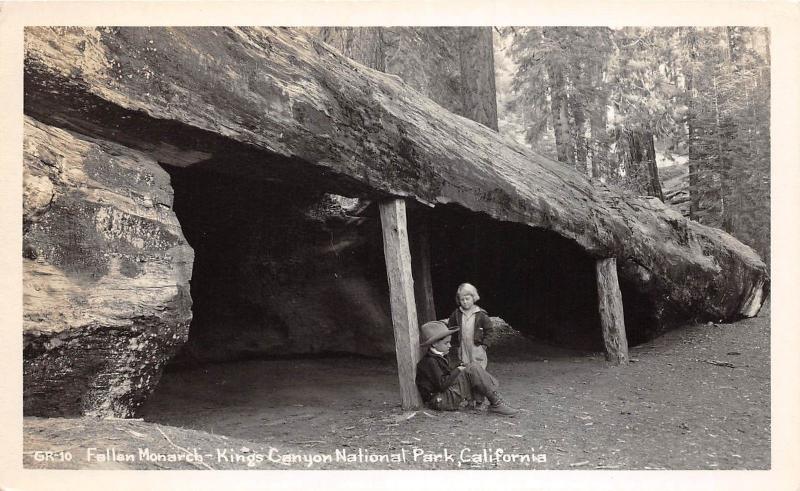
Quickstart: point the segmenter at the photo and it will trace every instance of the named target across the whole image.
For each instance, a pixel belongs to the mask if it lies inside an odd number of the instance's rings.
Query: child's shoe
[[[493,392],[489,398],[490,402],[489,408],[489,412],[490,412],[506,416],[513,416],[517,414],[519,410],[512,407],[505,403],[497,392]]]

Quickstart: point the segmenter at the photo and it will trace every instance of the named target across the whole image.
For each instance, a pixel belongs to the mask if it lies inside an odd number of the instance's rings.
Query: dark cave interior
[[[477,286],[481,298],[478,304],[493,316],[499,316],[523,334],[550,344],[578,349],[597,351],[602,350],[602,344],[593,259],[575,243],[547,230],[532,228],[522,224],[493,220],[484,214],[471,212],[456,205],[440,205],[431,210],[419,210],[427,215],[431,247],[431,275],[438,318],[447,317],[455,308],[455,293],[459,283],[468,282]],[[411,216],[409,225],[425,220]]]
[[[174,208],[188,241],[196,253],[191,285],[193,318],[188,342],[175,361],[219,361],[262,356],[273,357],[337,353],[384,353],[394,351],[385,272],[380,244],[380,231],[354,224],[364,220],[346,215],[342,206],[323,192],[318,181],[289,182],[276,180],[248,179],[211,169],[165,167],[170,174],[175,193]]]

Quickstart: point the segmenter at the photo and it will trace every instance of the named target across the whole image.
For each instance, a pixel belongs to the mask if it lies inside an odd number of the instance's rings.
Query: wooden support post
[[[433,296],[430,261],[430,240],[428,223],[421,220],[419,227],[413,237],[414,252],[412,258],[413,276],[415,280],[414,286],[419,326],[429,321],[436,320],[435,306]]]
[[[596,265],[596,275],[600,318],[606,354],[606,359],[620,365],[628,362],[628,348],[625,329],[622,298],[619,285],[615,258],[597,260]]]
[[[411,259],[408,242],[405,201],[401,199],[392,199],[379,203],[382,228],[386,266],[390,292],[390,302],[396,349],[396,354],[401,392],[402,409],[415,409],[421,407],[421,400],[415,384],[416,364],[419,359],[419,332],[414,294],[414,285],[411,268]]]

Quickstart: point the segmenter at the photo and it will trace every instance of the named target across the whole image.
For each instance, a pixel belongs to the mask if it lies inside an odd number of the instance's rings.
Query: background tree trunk
[[[695,66],[697,55],[697,43],[696,34],[693,28],[689,28],[688,41],[690,67],[686,76],[686,92],[688,100],[687,128],[688,138],[689,191],[690,203],[689,218],[693,220],[699,220],[700,202],[699,189],[701,167],[697,150],[697,135],[695,126],[696,114],[694,89],[695,77]]]
[[[639,187],[649,195],[657,197],[663,201],[664,199],[661,185],[658,174],[653,133],[648,130],[638,129],[640,130],[626,131],[626,136],[628,143],[628,163],[631,173],[639,184]]]
[[[664,199],[663,192],[659,176],[656,157],[654,134],[648,130],[643,133],[644,138],[643,140],[645,153],[644,154],[649,170],[650,184],[653,192],[653,196],[658,197],[663,203]]]
[[[462,108],[461,114],[473,120],[498,131],[498,123],[493,50],[492,27],[460,27],[458,31],[458,48],[461,80]]]
[[[577,170],[583,174],[588,174],[587,165],[587,161],[588,147],[585,135],[586,125],[586,119],[583,104],[579,97],[574,97],[569,99],[571,105],[571,109],[574,120],[574,138],[576,153],[575,165]]]
[[[551,113],[557,152],[557,160],[571,165],[574,163],[574,153],[571,140],[569,128],[569,122],[567,110],[567,100],[565,82],[561,68],[552,65],[548,65],[548,78],[550,83]]]
[[[608,150],[607,116],[608,94],[603,85],[602,74],[603,68],[600,60],[595,60],[592,64],[592,80],[594,88],[593,102],[590,112],[590,122],[592,143],[591,172],[592,177],[597,178],[607,172]]]

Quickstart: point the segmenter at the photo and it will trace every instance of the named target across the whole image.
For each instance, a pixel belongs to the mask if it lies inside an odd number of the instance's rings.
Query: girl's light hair
[[[474,297],[474,302],[477,302],[480,298],[476,287],[469,283],[463,283],[458,286],[456,296],[456,304],[460,306],[460,295],[466,294],[470,294]]]

